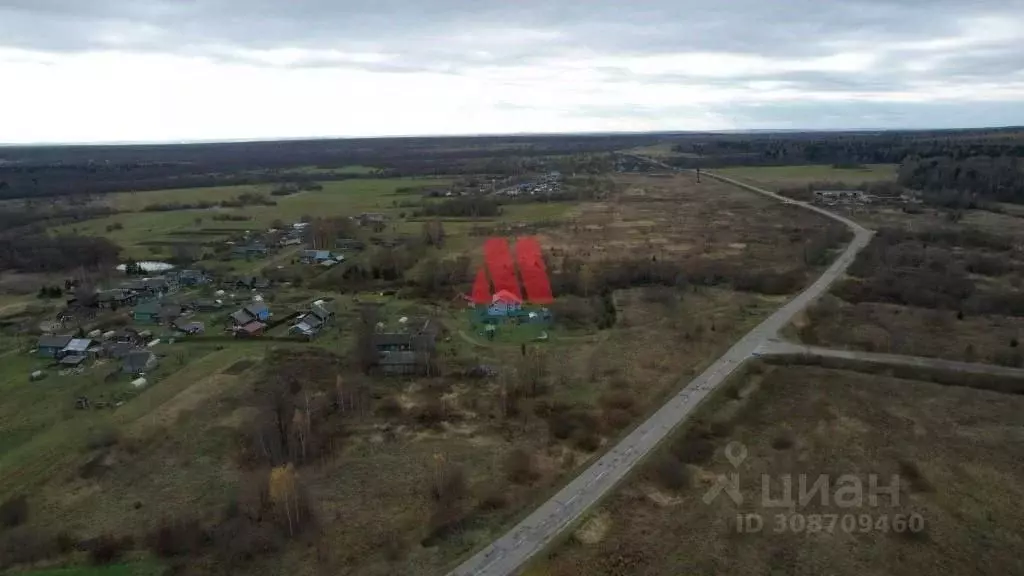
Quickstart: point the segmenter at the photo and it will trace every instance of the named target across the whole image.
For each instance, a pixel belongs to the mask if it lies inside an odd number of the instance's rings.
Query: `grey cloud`
[[[0,0],[0,46],[64,53],[108,48],[205,56],[224,61],[265,64],[253,50],[301,48],[315,51],[288,66],[361,69],[374,72],[472,73],[475,68],[533,64],[570,55],[635,55],[695,52],[728,52],[791,59],[835,55],[837,42],[856,42],[871,49],[956,36],[967,19],[980,16],[1024,16],[1024,0],[853,0],[838,2],[819,0],[732,0],[717,3],[704,0],[641,0],[625,4],[619,0],[518,0],[511,2],[445,0]],[[594,70],[611,83],[628,81],[746,88],[758,80],[780,81],[793,89],[822,92],[895,92],[919,82],[1001,82],[1024,77],[1024,53],[1015,43],[1002,45],[923,51],[895,50],[866,73],[788,72],[713,79],[678,73],[640,76],[625,68],[604,67]],[[995,103],[979,105],[966,114],[938,106],[827,102],[744,106],[716,111],[741,126],[783,128],[791,124],[812,127],[887,125],[913,127],[917,122],[947,118],[989,124],[1002,113],[1024,123],[1014,106]],[[572,112],[576,116],[654,118],[666,110],[589,107]],[[385,53],[385,61],[364,62],[318,50]],[[934,68],[910,73],[903,64],[916,59],[934,61]],[[677,113],[701,113],[689,107]]]
[[[858,0],[851,2],[822,2],[818,0],[792,0],[784,3],[744,0],[717,3],[664,0],[628,3],[610,0],[591,0],[587,2],[551,2],[547,0],[519,0],[505,3],[458,0],[378,0],[374,2],[315,0],[210,0],[191,2],[164,0],[0,0],[0,43],[44,50],[81,50],[105,46],[99,31],[117,27],[150,26],[163,31],[163,37],[138,41],[138,48],[174,51],[187,47],[218,43],[252,48],[377,46],[396,50],[408,56],[445,52],[453,37],[482,29],[521,28],[559,32],[557,40],[536,43],[527,50],[503,55],[510,59],[551,54],[568,48],[635,53],[711,50],[780,55],[822,54],[819,40],[871,39],[879,42],[926,38],[953,32],[960,17],[990,11],[1011,12],[1024,1],[963,3],[950,0]],[[496,45],[484,34],[472,42],[486,49]]]
[[[750,129],[902,129],[965,128],[983,126],[1001,126],[1024,125],[1024,109],[1019,102],[976,102],[966,106],[958,103],[937,103],[796,102],[792,103],[773,103],[769,105],[731,105],[715,111],[738,126]]]

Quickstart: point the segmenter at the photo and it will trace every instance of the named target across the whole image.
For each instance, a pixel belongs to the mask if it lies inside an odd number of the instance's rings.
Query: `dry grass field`
[[[898,165],[892,164],[870,164],[857,168],[837,168],[826,165],[736,167],[716,169],[714,172],[773,190],[805,185],[815,182],[841,182],[855,185],[865,182],[877,182],[896,181]]]
[[[526,573],[530,576],[724,574],[1015,574],[1024,571],[1024,544],[1017,529],[1024,521],[1024,494],[1020,482],[1024,467],[1017,456],[1024,447],[1024,399],[991,392],[817,368],[772,367],[739,383],[735,392],[704,407],[696,424],[678,438],[590,516],[575,535]],[[804,474],[809,487],[822,474],[832,481],[827,506],[816,496],[799,504],[799,476]],[[706,503],[704,498],[720,475],[739,475],[740,504],[723,492]],[[840,495],[836,487],[841,475],[858,476],[863,484],[861,505]],[[739,531],[736,519],[739,514],[759,514],[764,523],[760,531]],[[772,507],[782,496],[785,474],[792,478],[794,506]],[[730,442],[742,443],[747,453],[736,467],[728,460],[725,448]],[[870,489],[871,474],[879,475],[878,487],[890,487],[893,475],[898,477],[899,494]],[[770,478],[770,498],[764,501],[761,476]]]
[[[441,377],[373,378],[356,371],[350,358],[357,313],[350,294],[334,294],[338,327],[314,345],[250,342],[209,350],[180,365],[169,363],[158,382],[110,414],[62,409],[49,430],[20,438],[15,460],[3,459],[23,472],[5,478],[3,498],[26,493],[31,513],[26,529],[45,536],[65,530],[80,538],[135,536],[136,549],[164,550],[162,561],[202,575],[230,568],[252,574],[437,575],[525,513],[772,311],[814,274],[806,260],[806,242],[827,229],[824,220],[716,182],[698,184],[686,177],[621,176],[613,193],[599,202],[512,205],[497,221],[510,224],[548,220],[540,235],[556,274],[566,255],[596,267],[626,262],[671,262],[681,270],[716,265],[724,277],[610,291],[615,323],[600,330],[594,325],[555,326],[547,343],[528,344],[525,357],[519,343],[488,342],[473,334],[456,304],[385,298],[385,317],[439,313],[447,332],[439,344]],[[271,462],[258,454],[269,450],[262,426],[275,420],[294,432],[309,417],[308,434],[316,444],[316,455],[301,460],[296,475],[306,511],[303,532],[284,539],[282,514],[252,500],[267,483]],[[796,281],[768,295],[730,285],[728,273],[741,270],[753,273],[792,269]],[[209,536],[187,546],[189,561],[153,544],[153,535],[195,521]],[[479,249],[467,226],[452,226],[452,250],[476,257]],[[70,380],[51,383],[48,404],[65,401],[74,387]],[[271,398],[266,390],[299,374],[298,391]],[[24,391],[25,411],[35,398],[19,379],[28,367],[16,366],[9,387]],[[481,365],[495,368],[498,375],[488,378],[459,377],[459,371]],[[556,294],[559,299],[586,303],[587,297]],[[283,302],[304,293],[271,295]],[[288,400],[285,416],[271,407]],[[551,220],[567,210],[572,216]]]
[[[820,232],[830,221],[810,212],[782,205],[774,201],[721,182],[707,179],[698,184],[690,173],[660,176],[616,175],[616,181],[621,193],[605,201],[581,204],[568,214],[569,225],[544,233],[542,243],[556,253],[581,253],[588,259],[600,261],[628,258],[651,258],[670,261],[722,261],[759,269],[784,269],[802,266],[804,242],[816,232]]]
[[[861,223],[880,231],[850,271],[851,278],[834,286],[831,293],[839,298],[825,298],[798,320],[789,335],[809,344],[1019,366],[1023,361],[1018,341],[1024,336],[1024,302],[1019,297],[1024,281],[1024,230],[1013,216],[978,210],[968,211],[954,219],[949,212],[928,208],[909,213],[893,207],[863,207],[841,211]]]

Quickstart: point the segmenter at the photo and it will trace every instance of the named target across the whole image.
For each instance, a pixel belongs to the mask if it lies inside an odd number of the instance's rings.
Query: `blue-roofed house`
[[[328,250],[304,250],[299,258],[303,263],[310,264],[319,264],[330,261],[339,261],[344,259],[342,255],[338,254],[334,254]]]
[[[256,320],[263,321],[268,320],[271,314],[265,303],[261,302],[253,302],[242,309]]]
[[[59,356],[85,356],[88,352],[95,342],[91,339],[85,338],[74,338],[60,351]]]

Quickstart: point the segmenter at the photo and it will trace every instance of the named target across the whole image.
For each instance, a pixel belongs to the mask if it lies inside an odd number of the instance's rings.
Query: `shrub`
[[[772,441],[772,448],[779,450],[786,450],[792,448],[795,444],[795,440],[790,433],[787,432],[775,437]]]
[[[449,502],[456,502],[465,498],[468,493],[468,487],[466,477],[464,471],[459,466],[446,466],[439,473],[435,479],[431,489],[431,495],[435,501],[440,503]]]
[[[260,556],[275,553],[282,545],[283,536],[279,529],[271,522],[258,522],[244,516],[227,519],[214,528],[211,533],[213,544],[213,555],[228,568],[241,566]],[[225,573],[246,573],[243,571],[233,571],[229,569]]]
[[[0,532],[0,570],[15,565],[36,562],[50,557],[56,553],[55,541],[42,532],[29,526],[22,526]]]
[[[90,431],[86,437],[86,446],[89,450],[93,450],[112,447],[117,444],[119,437],[118,432],[112,427],[106,426]]]
[[[7,528],[11,528],[19,526],[25,523],[28,519],[29,509],[27,499],[25,495],[20,495],[11,498],[0,504],[0,526]]]
[[[912,490],[918,492],[929,492],[934,489],[933,485],[924,475],[916,462],[906,459],[899,460],[899,471],[900,477],[909,480]]]
[[[693,438],[685,437],[675,443],[672,451],[681,462],[692,464],[702,464],[710,461],[713,456],[715,451],[715,447],[713,443],[703,438]]]
[[[600,447],[601,439],[599,435],[594,431],[585,431],[578,434],[575,439],[575,446],[579,449],[588,452],[592,452],[596,450]]]
[[[610,430],[620,430],[628,426],[632,420],[632,414],[627,410],[616,408],[605,409],[603,414],[603,418],[606,428]]]
[[[657,465],[656,472],[659,482],[666,488],[675,491],[679,491],[690,486],[691,476],[689,470],[686,465],[670,454],[668,454],[661,458]]]
[[[164,519],[160,524],[147,538],[147,544],[153,554],[159,557],[166,558],[191,554],[197,552],[208,538],[200,526],[197,520],[174,520]]]
[[[404,411],[403,407],[396,397],[388,397],[382,400],[376,411],[378,415],[385,418],[394,419],[401,417]]]
[[[60,532],[56,537],[54,541],[56,546],[57,551],[61,554],[68,554],[75,550],[77,543],[76,539],[68,532]]]
[[[607,409],[617,409],[627,411],[631,411],[635,404],[633,396],[627,392],[621,390],[605,394],[601,399],[601,405]]]
[[[536,480],[540,476],[535,468],[534,458],[530,453],[523,449],[517,448],[510,453],[506,462],[506,473],[509,480],[516,484],[528,485]]]
[[[124,551],[131,549],[133,542],[132,538],[129,536],[119,538],[108,534],[104,534],[86,543],[86,547],[89,552],[90,562],[95,565],[104,565],[109,564],[118,559]]]
[[[549,433],[556,439],[565,440],[579,433],[595,433],[600,429],[600,424],[594,414],[586,406],[573,406],[557,403],[551,406],[548,418]]]
[[[429,400],[418,406],[412,411],[415,419],[419,424],[429,427],[438,427],[445,419],[445,412],[440,400],[435,398]]]
[[[508,506],[508,499],[505,489],[494,489],[487,493],[481,501],[478,506],[480,510],[489,511],[502,509]]]
[[[729,437],[732,433],[735,427],[734,421],[729,420],[717,420],[712,422],[710,428],[710,432],[714,437],[723,438]]]

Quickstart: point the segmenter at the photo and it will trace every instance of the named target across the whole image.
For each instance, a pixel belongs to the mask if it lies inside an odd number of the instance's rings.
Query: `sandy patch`
[[[609,514],[604,511],[599,511],[594,514],[578,529],[573,534],[574,539],[580,543],[586,545],[593,545],[602,541],[607,534],[611,526],[611,519]]]
[[[663,492],[651,485],[645,485],[642,490],[645,496],[651,501],[657,505],[663,507],[676,506],[682,503],[683,499],[680,497],[670,495]]]

